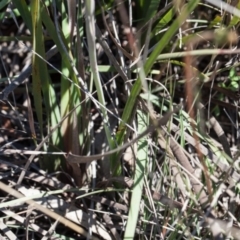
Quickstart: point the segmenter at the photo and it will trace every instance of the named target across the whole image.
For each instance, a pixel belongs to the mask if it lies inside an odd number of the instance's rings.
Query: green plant
[[[239,15],[230,13],[228,9],[212,6],[200,0],[170,1],[166,6],[164,1],[154,0],[127,1],[59,0],[30,1],[4,0],[0,4],[0,22],[10,21],[20,27],[9,37],[6,30],[0,40],[3,50],[0,81],[2,85],[1,99],[4,105],[3,114],[8,111],[11,124],[17,127],[15,116],[11,112],[11,106],[17,116],[23,116],[29,120],[24,122],[22,117],[17,118],[30,140],[26,145],[14,145],[15,141],[21,143],[22,137],[6,141],[0,149],[2,154],[20,153],[24,156],[30,154],[17,178],[16,184],[28,186],[29,182],[42,189],[26,197],[24,188],[21,195],[4,183],[14,180],[4,176],[0,188],[20,200],[6,199],[1,205],[1,209],[25,202],[33,205],[44,214],[69,226],[76,234],[56,230],[63,237],[77,238],[81,235],[94,238],[98,235],[105,239],[144,239],[192,239],[217,237],[212,221],[223,231],[230,231],[233,237],[239,236],[239,229],[234,226],[226,228],[227,214],[238,223],[236,202],[231,203],[235,208],[220,211],[222,190],[234,199],[238,190],[234,185],[240,179],[237,166],[238,157],[230,146],[227,135],[236,140],[235,135],[222,123],[223,119],[230,126],[238,114],[235,94],[239,88],[238,63],[226,65],[224,55],[239,53],[238,48],[233,53],[232,46],[236,40],[235,30],[239,24]],[[8,63],[13,68],[4,47],[11,43],[27,47],[32,57],[30,66],[23,66],[25,60],[17,62],[22,71],[8,73]],[[50,207],[54,200],[65,206],[61,216],[38,204],[40,200],[48,201]],[[231,120],[223,116],[224,108],[230,108],[234,113]],[[14,214],[4,210],[3,214],[21,220]],[[3,130],[10,123],[3,118]],[[41,233],[34,224],[31,231]],[[15,96],[25,99],[16,103]],[[21,84],[27,78],[26,89]],[[74,210],[66,203],[71,200]],[[7,228],[13,229],[5,218]],[[69,219],[81,226],[71,225]],[[78,213],[86,218],[79,220]],[[221,218],[213,216],[217,212]],[[119,213],[124,223],[119,221]],[[58,53],[55,61],[52,57]],[[5,13],[6,8],[10,14]],[[238,3],[235,10],[239,9]]]

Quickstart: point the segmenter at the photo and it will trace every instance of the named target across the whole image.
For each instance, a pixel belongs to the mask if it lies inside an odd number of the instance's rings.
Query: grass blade
[[[42,33],[42,25],[40,11],[40,1],[37,0],[32,2],[31,10],[32,10],[33,33],[33,51],[37,54],[33,54],[32,61],[32,68],[33,90],[33,94],[36,112],[39,123],[41,134],[43,134],[43,117],[42,100],[41,89],[42,87],[41,80],[43,76],[43,70],[46,66],[44,62],[43,63],[39,57],[39,56],[44,58],[43,53],[44,52],[42,42],[43,44]]]
[[[135,233],[139,212],[140,206],[140,202],[142,197],[142,193],[145,173],[145,169],[147,164],[148,158],[148,145],[147,136],[145,136],[138,141],[138,147],[136,163],[136,167],[134,177],[134,184],[132,193],[131,198],[131,202],[129,211],[127,224],[124,236],[124,239],[134,239]],[[138,117],[138,133],[141,134],[146,129],[147,123],[147,116],[141,111],[137,111]]]
[[[198,4],[199,0],[197,1],[192,0],[188,2],[188,3],[184,8],[179,16],[172,24],[157,45],[154,50],[149,57],[144,67],[145,72],[146,76],[150,71],[157,58],[170,41],[170,40],[178,30],[179,26],[185,21],[189,14],[190,12],[194,10]],[[131,118],[134,113],[134,107],[136,103],[137,98],[142,88],[141,80],[142,79],[138,78],[134,85],[132,89],[122,116],[123,122],[120,124],[118,133],[117,134],[117,141],[120,145],[123,141],[126,128],[126,126],[124,123],[129,123],[129,122]]]
[[[27,26],[30,32],[32,32],[33,29],[32,24],[33,24],[32,21],[31,14],[28,8],[25,0],[13,0],[14,5],[16,6],[20,14],[24,21],[24,22]],[[38,0],[36,4],[40,4],[38,2]],[[33,2],[32,3],[33,5]]]
[[[101,82],[97,64],[96,52],[95,35],[95,29],[94,12],[95,6],[94,1],[89,0],[91,1],[86,1],[86,10],[87,22],[86,26],[87,34],[87,38],[89,50],[90,65],[91,65],[94,82],[97,90],[98,98],[98,99],[102,106],[105,106],[105,98],[103,93],[102,84]],[[110,131],[107,124],[105,123],[108,123],[108,115],[106,109],[106,108],[101,107],[101,111],[103,115],[104,123],[104,127],[107,138],[109,144],[111,149],[112,149],[112,139]]]

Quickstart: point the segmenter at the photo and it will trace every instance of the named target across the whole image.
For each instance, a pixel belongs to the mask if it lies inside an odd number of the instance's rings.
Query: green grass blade
[[[149,57],[144,67],[145,72],[146,76],[150,71],[157,58],[159,55],[168,44],[170,40],[178,30],[181,25],[187,18],[190,13],[195,9],[198,4],[199,0],[198,1],[192,0],[193,1],[189,1],[183,9],[181,13],[178,17],[172,24],[169,28],[168,30],[163,36]],[[131,91],[130,97],[129,97],[125,107],[124,110],[122,117],[123,121],[120,125],[119,130],[117,133],[117,141],[120,145],[123,141],[126,128],[126,126],[124,122],[128,124],[131,118],[134,113],[134,107],[136,103],[137,98],[142,88],[142,86],[140,78],[138,78],[133,87]]]
[[[112,140],[111,133],[107,124],[105,123],[108,123],[108,115],[106,109],[107,108],[102,107],[106,105],[105,103],[105,99],[98,69],[97,62],[96,52],[95,35],[95,29],[94,10],[95,8],[94,1],[86,1],[86,10],[87,22],[86,28],[89,51],[90,65],[91,65],[94,82],[97,90],[98,99],[101,104],[101,107],[100,106],[103,115],[104,123],[104,127],[107,139],[111,149],[113,148],[113,144]]]
[[[173,6],[168,12],[167,10],[167,13],[163,16],[154,29],[151,33],[151,39],[159,33],[161,29],[162,29],[170,22],[171,22],[175,14]]]
[[[69,54],[65,51],[64,46],[67,50],[67,44],[68,46],[66,39],[64,35],[61,30],[58,34],[55,25],[49,16],[47,10],[44,8],[42,12],[42,19],[45,26],[50,36],[56,45],[58,49],[60,54],[61,54],[62,60],[65,64],[67,69],[72,69],[72,66],[70,60]],[[72,78],[73,82],[79,85],[79,83],[76,74],[73,74]],[[80,96],[80,91],[76,86],[76,91],[78,91],[78,95]],[[59,39],[60,37],[61,39],[61,40]]]
[[[90,152],[91,150],[91,137],[89,133],[90,123],[89,119],[91,102],[88,100],[86,100],[86,94],[82,92],[80,101],[82,102],[81,107],[81,113],[83,117],[79,118],[81,122],[80,121],[79,128],[79,143],[81,147],[81,154],[86,154]],[[80,76],[84,79],[85,79],[86,67],[84,63],[84,52],[83,50],[84,46],[83,41],[84,43],[84,14],[83,12],[84,8],[84,4],[79,4],[79,6],[77,14],[77,42],[75,52],[76,50],[76,66]],[[92,91],[91,84],[91,80],[87,83],[90,94]],[[100,72],[100,67],[99,70]]]
[[[144,14],[145,14],[144,18],[144,22],[147,22],[150,18],[154,16],[157,11],[159,4],[159,0],[151,0],[149,1],[144,1],[143,10]]]
[[[61,71],[63,74],[61,77],[61,98],[60,102],[61,112],[61,116],[64,117],[70,110],[72,105],[71,92],[71,82],[67,81],[65,77],[70,77],[72,74],[71,67],[69,70],[67,63],[63,61],[61,67]],[[69,49],[70,44],[69,39],[69,34],[67,13],[64,2],[60,1],[59,0],[57,5],[61,12],[62,16],[61,27],[64,36],[66,40],[67,48]],[[71,151],[71,149],[69,149],[69,145],[71,145],[71,141],[69,137],[68,131],[72,131],[69,128],[69,124],[70,122],[68,117],[63,123],[61,128],[62,130],[63,136],[65,136],[66,143],[63,145],[67,146],[65,147],[65,151]]]
[[[39,1],[33,1],[31,6],[33,26],[33,49],[36,54],[33,54],[33,74],[32,72],[33,80],[33,94],[36,112],[42,135],[43,133],[43,101],[46,108],[47,122],[56,125],[60,119],[60,114],[56,98],[56,94],[52,86],[50,86],[50,78],[46,62],[41,59],[41,58],[45,59],[45,50],[43,37],[42,30],[42,17],[41,19],[42,9],[43,9]],[[45,156],[41,162],[43,168],[46,169],[50,172],[55,171],[59,166],[60,162],[54,161]],[[58,145],[60,142],[60,134],[59,129],[52,134],[52,140],[53,144]],[[43,98],[41,97],[43,93]]]
[[[14,5],[15,5],[18,10],[20,14],[23,19],[24,22],[27,26],[30,32],[32,32],[33,28],[32,25],[32,21],[31,14],[29,10],[25,0],[13,0]],[[35,3],[33,3],[34,2],[36,1],[32,1],[32,2],[32,4],[35,5]],[[38,0],[36,4],[38,4]]]
[[[42,33],[42,27],[40,11],[40,1],[37,0],[32,2],[31,10],[32,14],[33,30],[33,51],[37,54],[33,54],[32,61],[32,65],[33,95],[36,112],[39,123],[41,134],[43,134],[43,118],[42,99],[41,90],[42,86],[41,85],[41,79],[43,71],[42,66],[44,69],[44,64],[38,55],[42,56],[43,58],[43,49],[42,42],[43,44]]]
[[[144,181],[145,169],[147,164],[148,158],[148,145],[147,136],[144,137],[138,141],[138,149],[137,153],[136,166],[134,178],[134,184],[131,197],[131,201],[129,211],[127,224],[124,236],[124,239],[128,240],[129,239],[134,239],[137,222],[139,213],[140,206],[140,202],[142,197],[142,193]],[[148,127],[147,120],[148,122],[147,116],[140,111],[137,111],[138,119],[138,132],[139,134],[143,132],[146,128],[147,125]]]
[[[148,74],[151,68],[159,55],[167,45],[168,44],[170,40],[178,30],[179,28],[182,24],[187,18],[190,13],[195,9],[198,4],[199,0],[196,1],[192,0],[193,1],[189,1],[187,5],[182,9],[181,13],[178,17],[172,24],[169,28],[168,30],[163,36],[148,59],[144,67],[146,75]]]
[[[11,0],[2,0],[2,2],[0,2],[0,11],[7,6],[8,3],[9,5],[10,1]]]
[[[240,18],[235,15],[234,15],[231,20],[228,26],[228,28],[230,28],[237,25],[240,21]],[[237,9],[240,10],[240,2],[238,1],[236,2],[238,2],[236,6]]]

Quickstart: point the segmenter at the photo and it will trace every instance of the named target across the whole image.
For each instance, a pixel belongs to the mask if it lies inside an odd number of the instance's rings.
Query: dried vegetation
[[[143,0],[114,1],[40,0],[33,1],[1,0],[0,5],[0,186],[1,197],[0,210],[0,237],[8,239],[207,239],[240,239],[239,166],[239,65],[239,39],[240,1],[199,0],[177,1]]]

